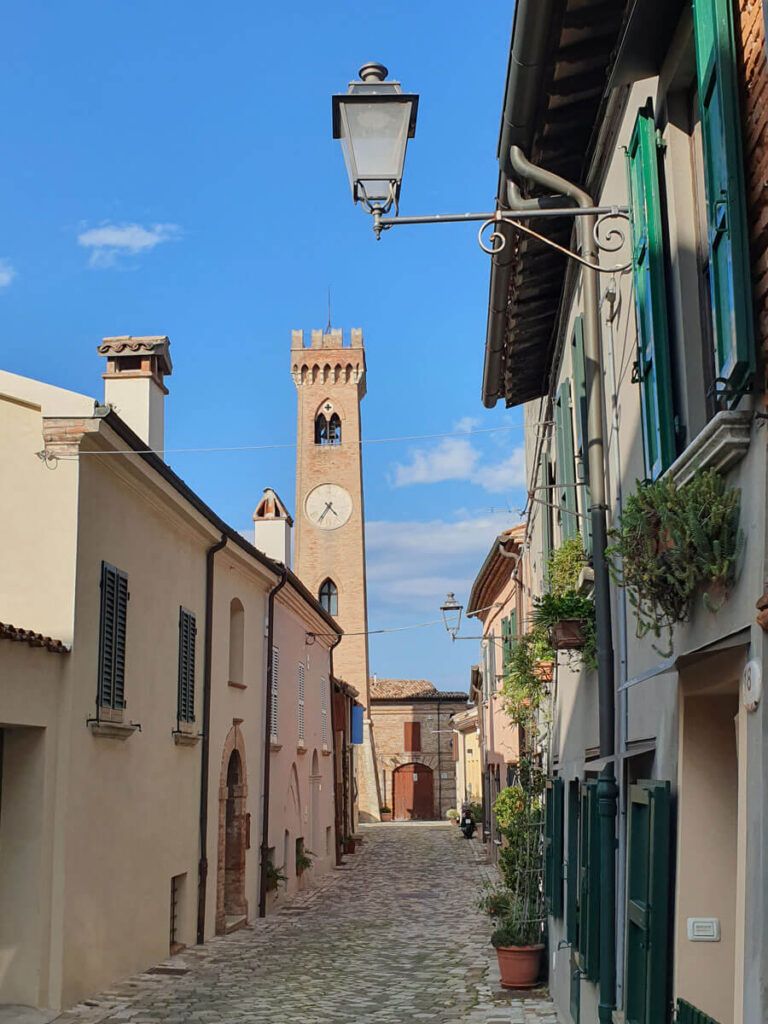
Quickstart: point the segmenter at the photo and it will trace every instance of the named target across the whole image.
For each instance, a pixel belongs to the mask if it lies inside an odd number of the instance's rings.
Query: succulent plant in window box
[[[625,589],[637,620],[637,635],[641,637],[650,633],[658,639],[666,631],[668,637],[666,655],[672,651],[672,630],[675,624],[688,620],[698,594],[707,610],[716,611],[727,598],[736,576],[737,565],[743,546],[743,536],[739,528],[740,490],[727,486],[721,475],[712,469],[698,472],[680,488],[669,478],[638,484],[635,492],[627,498],[619,525],[609,533],[613,543],[606,551],[614,580]]]
[[[590,668],[597,668],[594,600],[579,593],[574,589],[557,594],[553,593],[546,593],[534,599],[533,621],[536,626],[547,628],[553,645],[558,650],[579,650],[583,663]]]

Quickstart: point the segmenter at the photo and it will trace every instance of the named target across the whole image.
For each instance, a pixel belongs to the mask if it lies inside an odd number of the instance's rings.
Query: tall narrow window
[[[571,392],[571,379],[566,379],[561,383],[555,406],[555,423],[557,454],[556,474],[559,497],[561,540],[566,540],[579,534],[576,503],[576,481]]]
[[[279,708],[278,697],[279,669],[279,648],[273,644],[272,653],[272,671],[270,701],[270,733],[273,738],[276,738],[278,734],[278,712]]]
[[[101,562],[101,592],[99,648],[98,704],[102,707],[125,708],[125,668],[126,646],[127,604],[129,597],[127,586],[128,575],[108,563]]]
[[[658,162],[655,122],[652,109],[649,105],[639,111],[627,153],[632,237],[632,253],[638,346],[635,376],[640,385],[646,475],[655,480],[673,461],[676,453],[666,298],[666,270],[664,256]]]
[[[328,725],[327,702],[327,682],[325,678],[321,678],[321,741],[324,748],[328,747]]]
[[[196,617],[193,613],[180,606],[179,629],[178,677],[177,714],[178,721],[194,722],[195,647],[196,643]]]
[[[328,444],[341,444],[341,422],[338,414],[333,413],[330,418],[328,425]]]
[[[230,604],[229,666],[229,682],[240,687],[243,683],[244,643],[244,607],[238,598],[233,598]]]
[[[421,752],[421,746],[420,722],[413,721],[404,723],[404,750],[407,752]]]
[[[320,413],[316,418],[315,423],[315,444],[323,445],[328,443],[328,422],[324,414]]]
[[[337,587],[329,577],[322,584],[319,591],[319,601],[322,607],[330,614],[334,616],[338,614],[338,594]]]
[[[298,698],[297,702],[298,718],[298,735],[299,743],[303,744],[305,737],[305,666],[302,661],[298,666]]]

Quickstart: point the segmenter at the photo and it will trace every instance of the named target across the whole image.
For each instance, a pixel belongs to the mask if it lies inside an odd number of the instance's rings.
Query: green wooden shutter
[[[99,643],[98,706],[121,708],[125,706],[125,664],[128,590],[127,585],[127,575],[106,562],[101,563],[101,585]]]
[[[625,984],[626,1024],[653,1024],[667,1019],[669,970],[668,957],[669,874],[670,868],[670,782],[656,781],[641,781],[631,787],[628,818],[627,923]]]
[[[518,632],[517,623],[517,612],[514,608],[510,613],[508,620],[508,648],[507,657],[510,658],[515,646]]]
[[[719,1024],[712,1017],[699,1010],[683,999],[677,999],[675,1024]]]
[[[195,671],[196,616],[191,612],[180,606],[179,627],[178,688],[178,697],[177,716],[179,721],[194,722],[194,693]]]
[[[651,104],[639,110],[627,153],[632,241],[632,255],[638,340],[637,374],[640,384],[646,468],[647,478],[656,479],[675,459],[675,437],[666,294],[666,285],[658,163],[655,126]]]
[[[562,918],[563,912],[563,779],[554,777],[547,785],[547,817],[551,865],[548,898],[549,912],[553,917]]]
[[[559,490],[559,502],[561,514],[561,534],[563,541],[578,534],[578,524],[576,502],[576,486],[574,444],[571,402],[571,383],[569,378],[561,382],[556,403],[555,418],[557,449],[557,483]]]
[[[743,392],[755,370],[755,351],[748,233],[736,61],[732,0],[693,0],[694,24],[705,171],[710,260],[709,267],[716,375],[728,398],[735,402]]]
[[[584,347],[583,316],[579,315],[575,320],[572,338],[572,356],[576,429],[576,472],[577,482],[581,485],[579,489],[579,499],[580,509],[584,517],[581,521],[581,532],[584,550],[588,554],[592,553],[592,538],[590,509],[591,499],[589,484],[587,395],[586,380],[586,363]]]
[[[573,950],[578,948],[579,921],[579,883],[578,870],[579,848],[579,784],[577,780],[569,782],[567,809],[567,851],[566,874],[566,937]]]
[[[553,548],[552,529],[552,512],[553,492],[550,488],[551,483],[549,455],[543,450],[540,457],[540,485],[542,489],[539,493],[542,501],[547,504],[539,506],[542,520],[542,551],[545,570]]]
[[[544,855],[544,895],[546,903],[550,908],[552,903],[554,866],[553,847],[554,817],[554,809],[553,786],[554,780],[550,779],[546,782],[545,801]]]
[[[597,781],[589,781],[582,787],[581,796],[580,921],[578,947],[582,969],[589,980],[596,981],[599,976],[600,864],[600,838],[597,793]]]

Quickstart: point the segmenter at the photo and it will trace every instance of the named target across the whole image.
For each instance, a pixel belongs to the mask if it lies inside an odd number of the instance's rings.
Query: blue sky
[[[490,262],[476,244],[473,225],[395,228],[376,243],[367,216],[351,202],[339,146],[331,137],[330,95],[342,91],[364,61],[379,60],[421,100],[416,137],[410,144],[401,201],[402,214],[492,209],[497,175],[495,156],[513,3],[397,2],[372,10],[347,2],[276,5],[135,0],[129,4],[74,0],[63,4],[26,0],[6,12],[0,63],[5,144],[0,176],[0,343],[3,368],[102,398],[100,337],[118,334],[168,334],[174,365],[166,407],[166,441],[168,449],[293,442],[295,435],[295,390],[289,374],[290,329],[325,327],[330,286],[333,326],[364,328],[369,390],[362,407],[365,438],[410,436],[509,426],[512,430],[427,441],[368,444],[364,451],[371,630],[439,619],[438,605],[447,588],[463,597],[495,534],[515,520],[523,500],[520,413],[482,409],[480,394]],[[169,455],[168,462],[235,528],[246,529],[263,487],[270,484],[294,506],[294,451]],[[371,669],[381,676],[429,678],[442,688],[465,688],[476,645],[450,643],[441,627],[371,637]]]

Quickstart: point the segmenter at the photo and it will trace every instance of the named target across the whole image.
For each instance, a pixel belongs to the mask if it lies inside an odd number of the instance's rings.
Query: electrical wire
[[[297,442],[248,445],[196,448],[186,448],[155,450],[147,448],[137,451],[133,449],[107,450],[91,450],[74,453],[49,453],[57,459],[70,460],[86,455],[135,455],[155,454],[162,458],[167,455],[176,454],[209,454],[248,451],[295,449],[300,446]],[[466,437],[516,430],[526,430],[525,424],[509,424],[502,426],[464,431],[459,431],[430,434],[361,439],[357,441],[343,441],[326,447],[341,448],[346,445],[359,447],[364,445],[441,439],[445,438]]]

